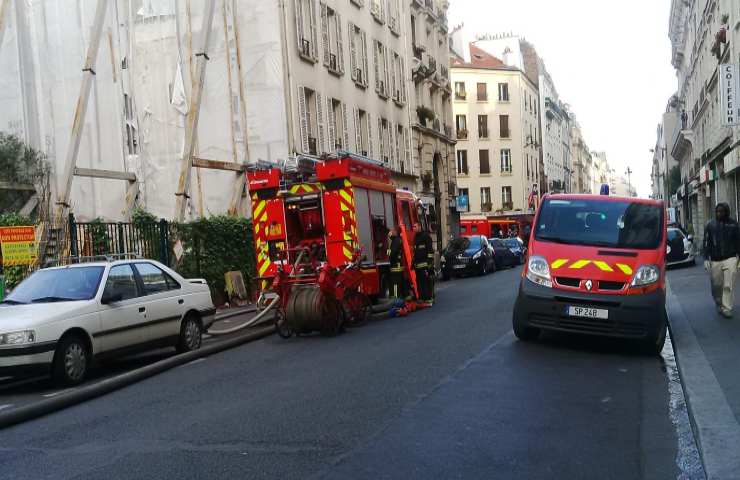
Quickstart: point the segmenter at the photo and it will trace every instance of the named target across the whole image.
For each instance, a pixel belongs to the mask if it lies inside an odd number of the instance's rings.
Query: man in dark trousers
[[[389,242],[387,254],[389,259],[390,266],[389,281],[389,297],[404,299],[406,292],[405,285],[405,281],[403,273],[403,246],[398,227],[392,227],[388,234],[389,238]]]
[[[730,217],[730,209],[728,203],[719,203],[715,210],[715,219],[709,221],[705,228],[703,245],[704,267],[710,274],[710,279],[712,295],[719,313],[728,318],[732,318],[734,280],[738,265],[738,256],[740,252],[740,233],[737,222]]]
[[[413,265],[415,270],[420,302],[432,303],[433,299],[433,286],[434,252],[432,239],[428,232],[422,231],[418,223],[414,228],[415,233],[414,240],[414,244]]]

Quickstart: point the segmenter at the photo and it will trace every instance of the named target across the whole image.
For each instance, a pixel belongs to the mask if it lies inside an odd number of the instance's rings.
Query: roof
[[[574,200],[578,199],[585,200],[618,201],[633,203],[638,203],[658,206],[662,207],[665,203],[661,200],[657,200],[635,197],[626,197],[609,195],[579,194],[562,193],[560,194],[547,194],[545,198],[559,200]]]

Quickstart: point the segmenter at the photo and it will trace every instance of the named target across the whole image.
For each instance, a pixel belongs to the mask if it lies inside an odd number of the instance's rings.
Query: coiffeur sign
[[[35,261],[37,254],[35,236],[35,230],[33,226],[17,226],[15,227],[0,227],[0,242],[2,254],[2,262],[3,266],[8,266],[27,265]]]

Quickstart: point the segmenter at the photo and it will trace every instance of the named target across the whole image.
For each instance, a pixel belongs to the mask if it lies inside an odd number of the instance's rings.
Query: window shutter
[[[375,78],[375,88],[376,92],[380,92],[380,88],[379,59],[378,55],[379,51],[379,42],[373,39],[374,68]]]
[[[386,147],[384,143],[384,134],[382,126],[382,118],[378,116],[378,138],[379,154],[381,161],[385,163],[386,151]]]
[[[334,113],[333,105],[333,101],[331,97],[327,97],[326,106],[327,104],[327,115],[328,137],[328,145],[327,152],[334,152],[336,149],[336,119]]]
[[[303,153],[309,153],[309,143],[308,120],[308,114],[306,102],[305,88],[299,85],[298,90],[298,98],[299,120],[300,124],[301,148]]]
[[[406,104],[407,100],[407,94],[405,76],[406,71],[405,70],[405,61],[403,56],[400,56],[400,66],[401,70],[400,75],[401,87],[400,85],[401,97],[401,101]]]
[[[317,125],[318,133],[317,150],[317,154],[320,155],[327,151],[326,144],[326,136],[323,110],[323,106],[322,95],[317,91],[315,92],[316,104]]]
[[[390,97],[390,91],[389,58],[389,52],[388,48],[384,46],[383,49],[383,54],[385,74],[385,95]]]
[[[315,10],[315,0],[309,0],[310,12],[310,22],[311,44],[311,53],[313,57],[317,62],[318,58],[318,40]]]
[[[412,157],[410,144],[409,137],[409,130],[404,128],[404,146],[403,146],[405,154],[405,161],[408,167],[410,174],[414,174],[414,165]]]
[[[392,95],[395,95],[396,89],[396,65],[395,58],[394,56],[394,61],[391,62],[392,69],[390,77],[391,78],[391,82],[390,86]]]
[[[369,73],[369,67],[368,63],[369,61],[367,49],[367,44],[366,35],[363,30],[361,37],[362,45],[361,44],[362,58],[363,80],[362,84],[366,87],[369,83],[368,77]]]
[[[355,38],[355,28],[353,23],[349,22],[348,34],[349,38],[350,54],[350,60],[351,78],[356,81],[357,79],[357,52]]]
[[[322,35],[323,61],[324,65],[328,67],[330,64],[329,27],[327,6],[322,1],[320,4],[320,12]]]
[[[336,24],[335,22],[336,30],[337,52],[337,65],[338,69],[342,74],[345,71],[344,66],[343,47],[342,24],[341,19],[341,15],[337,12],[335,12]]]
[[[367,123],[367,128],[368,150],[368,157],[375,159],[374,154],[372,130],[372,118],[370,113],[366,113]]]
[[[348,111],[346,103],[342,103],[341,106],[342,112],[342,116],[343,138],[342,140],[343,148],[348,151],[350,150],[349,133],[348,122],[349,124],[348,115]]]
[[[304,25],[303,21],[302,0],[294,0],[295,12],[296,28],[296,32],[297,44],[299,51],[302,51],[302,41],[304,37],[303,25]]]
[[[355,133],[356,149],[356,153],[361,154],[362,152],[362,134],[361,129],[362,127],[360,123],[359,109],[354,107],[354,121]]]

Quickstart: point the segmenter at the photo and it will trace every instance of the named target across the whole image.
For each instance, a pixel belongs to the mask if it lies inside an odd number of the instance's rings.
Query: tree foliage
[[[680,188],[681,184],[681,175],[680,168],[677,164],[669,170],[668,177],[668,194],[673,195]]]
[[[44,191],[48,189],[48,180],[50,172],[50,167],[45,155],[27,145],[16,135],[0,132],[0,181],[21,184],[30,184],[36,186],[37,190],[41,190],[44,197]],[[35,192],[27,190],[15,190],[1,189],[0,194],[0,212],[18,211],[23,205]]]

